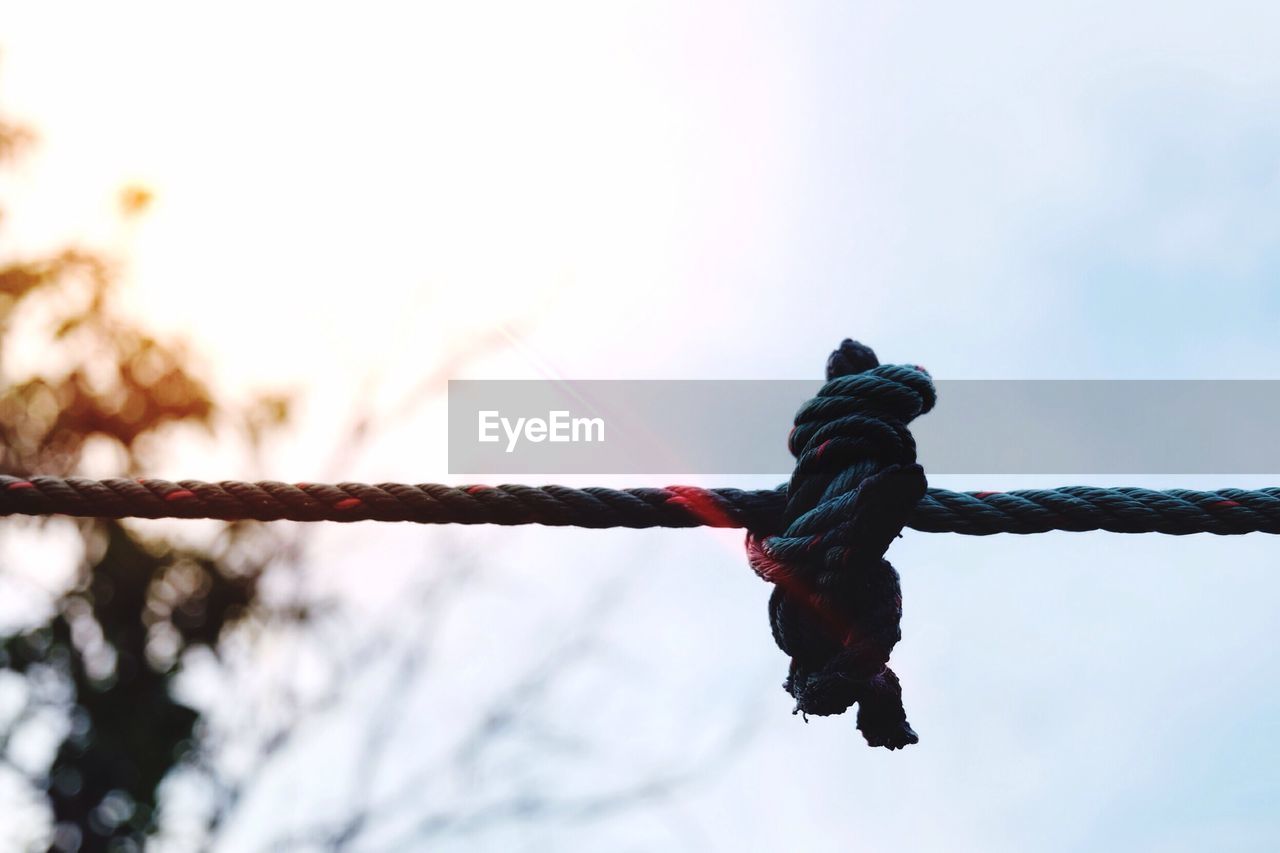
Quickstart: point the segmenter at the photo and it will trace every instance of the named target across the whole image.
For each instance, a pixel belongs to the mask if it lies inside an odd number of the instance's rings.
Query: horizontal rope
[[[706,489],[688,486],[623,489],[509,485],[469,486],[340,483],[334,484],[223,481],[219,482],[38,477],[26,479],[0,475],[0,515],[58,515],[113,518],[197,518],[270,521],[397,521],[425,523],[574,526],[588,528],[716,527],[749,528],[762,534],[781,529],[785,490]],[[1126,533],[1213,534],[1280,533],[1280,488],[1205,491],[1075,486],[1059,488],[1000,492],[958,492],[931,488],[916,508],[907,525],[919,531],[976,535],[1101,530]]]

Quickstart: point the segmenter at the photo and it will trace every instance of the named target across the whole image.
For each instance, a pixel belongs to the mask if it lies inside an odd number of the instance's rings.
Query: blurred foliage
[[[140,185],[132,184],[122,189],[119,196],[119,202],[122,214],[128,217],[136,216],[144,213],[154,199],[153,193],[147,188]]]
[[[216,653],[219,637],[254,609],[258,578],[272,546],[265,528],[229,525],[204,549],[144,536],[121,522],[44,520],[34,524],[72,528],[83,542],[83,558],[69,585],[56,594],[46,617],[0,638],[0,666],[23,678],[25,706],[9,725],[0,725],[0,759],[47,802],[55,850],[138,850],[156,829],[160,785],[170,771],[198,754],[198,714],[175,699],[171,691],[186,651],[204,646]],[[288,401],[269,397],[233,410],[215,401],[182,345],[160,340],[112,309],[113,267],[98,255],[74,248],[35,258],[1,256],[0,265],[0,472],[16,476],[77,474],[88,452],[108,451],[131,474],[146,470],[150,435],[174,425],[239,430],[253,444],[288,418]],[[48,768],[21,767],[9,749],[24,726],[47,726],[51,711],[62,723],[56,749]],[[0,122],[0,160],[10,161],[33,137],[21,128]],[[134,185],[120,192],[121,215],[139,216],[151,202],[150,190]],[[5,525],[34,523],[7,519]]]

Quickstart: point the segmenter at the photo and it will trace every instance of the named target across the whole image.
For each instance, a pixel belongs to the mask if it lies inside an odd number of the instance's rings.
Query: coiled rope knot
[[[857,725],[870,745],[898,749],[919,739],[906,720],[898,678],[887,665],[893,647],[900,638],[901,596],[898,574],[883,556],[926,491],[926,482],[907,423],[932,408],[937,398],[930,377],[922,367],[880,364],[871,348],[846,339],[828,360],[826,385],[798,411],[788,445],[796,460],[779,532],[751,531],[747,537],[748,558],[755,573],[775,586],[769,603],[774,640],[792,659],[785,688],[796,699],[796,714],[837,715],[858,703]]]

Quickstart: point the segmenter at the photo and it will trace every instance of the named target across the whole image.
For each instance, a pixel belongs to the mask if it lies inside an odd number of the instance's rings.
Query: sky
[[[297,424],[255,476],[313,480],[353,406],[386,412],[452,355],[485,341],[482,355],[456,363],[451,378],[817,378],[829,349],[848,335],[871,343],[885,361],[924,364],[938,378],[1279,378],[1280,64],[1273,46],[1280,10],[1267,3],[971,3],[924,9],[864,3],[656,3],[224,5],[203,14],[159,4],[0,3],[0,91],[7,113],[35,126],[41,143],[5,183],[7,244],[35,250],[73,238],[126,255],[125,301],[154,327],[189,337],[225,394],[293,388],[303,400]],[[765,619],[766,590],[746,569],[738,536],[727,532],[439,531],[365,526],[323,530],[320,575],[377,615],[401,594],[428,554],[450,543],[495,573],[441,630],[437,679],[414,695],[415,718],[443,731],[466,724],[475,655],[500,672],[564,634],[589,590],[623,576],[604,624],[616,659],[587,668],[559,701],[565,719],[609,747],[575,761],[521,767],[537,781],[591,789],[647,765],[699,755],[721,735],[734,739],[734,754],[670,800],[605,820],[465,840],[463,848],[849,850],[1274,849],[1280,834],[1273,804],[1280,791],[1280,661],[1273,643],[1280,584],[1271,540],[1071,534],[977,538],[907,533],[889,552],[903,575],[906,615],[894,661],[921,744],[899,753],[866,749],[849,719],[793,719]],[[446,481],[443,404],[432,396],[346,464],[341,480]],[[156,476],[218,479],[249,474],[243,458],[193,442],[173,449]],[[275,816],[306,817],[287,777],[264,791],[240,830],[249,839]],[[156,192],[151,212],[126,228],[112,214],[119,187],[132,182]],[[1090,482],[1164,487],[1263,486],[1266,478],[1108,478]],[[1054,478],[934,478],[933,485],[973,489],[1059,484]]]

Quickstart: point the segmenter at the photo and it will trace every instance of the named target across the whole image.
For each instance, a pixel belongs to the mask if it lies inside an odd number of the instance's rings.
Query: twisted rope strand
[[[425,523],[574,526],[588,528],[684,528],[704,526],[775,532],[781,527],[787,498],[784,489],[748,490],[683,486],[623,489],[509,485],[471,486],[342,483],[334,484],[224,481],[220,482],[40,477],[25,479],[0,474],[0,515],[214,519],[273,521],[397,521]],[[1068,487],[1001,492],[957,492],[931,487],[912,513],[906,526],[919,531],[980,535],[1102,530],[1121,533],[1210,534],[1280,533],[1280,488],[1158,491],[1139,488]]]

